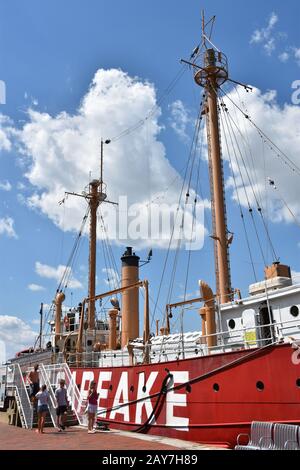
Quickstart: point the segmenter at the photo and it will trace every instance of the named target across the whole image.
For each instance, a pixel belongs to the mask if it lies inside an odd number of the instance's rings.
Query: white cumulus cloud
[[[6,354],[8,359],[17,352],[34,346],[35,341],[37,334],[29,325],[19,318],[15,316],[4,315],[0,315],[0,341],[3,341],[6,347]]]
[[[12,187],[10,183],[8,182],[10,181],[2,181],[4,182],[0,182],[0,190],[6,191],[8,191],[6,192],[11,191]]]
[[[35,270],[38,275],[43,278],[51,279],[55,280],[59,283],[66,270],[66,266],[62,265],[58,265],[57,267],[53,267],[46,264],[43,264],[39,262],[35,262]],[[67,269],[68,272],[66,277],[69,277],[69,281],[68,286],[73,289],[78,289],[83,287],[81,282],[74,277],[71,271],[70,266]]]
[[[300,272],[297,272],[292,270],[291,275],[292,273],[292,279],[294,284],[300,284]]]
[[[226,97],[224,100],[229,110],[229,114],[236,124],[240,131],[232,124],[235,133],[238,140],[242,156],[240,155],[236,144],[234,145],[238,158],[238,164],[231,146],[229,147],[240,198],[243,205],[247,207],[247,196],[253,208],[257,207],[256,203],[251,186],[252,186],[266,215],[274,222],[290,222],[294,220],[283,201],[300,221],[299,191],[299,175],[289,169],[284,156],[278,157],[279,152],[271,151],[270,146],[262,140],[257,131],[243,115],[233,105]],[[287,104],[279,105],[277,101],[277,95],[275,91],[263,93],[255,87],[251,93],[240,91],[240,100],[235,92],[230,93],[229,97],[242,107],[259,128],[300,168],[300,107]],[[227,149],[223,138],[223,151],[225,158],[229,159]],[[234,198],[237,199],[232,178],[226,183],[234,189]],[[277,189],[269,186],[268,177],[274,181]],[[246,193],[243,188],[245,183]]]
[[[189,136],[187,130],[189,124],[191,124],[192,120],[189,112],[186,108],[181,100],[177,100],[169,106],[171,113],[171,127],[183,142],[188,142]]]
[[[294,48],[294,56],[296,61],[299,66],[300,66],[300,48]]]
[[[276,47],[274,33],[274,29],[279,20],[277,13],[272,12],[268,19],[267,26],[260,29],[256,29],[253,33],[250,42],[252,44],[261,44],[268,55],[272,54]]]
[[[112,286],[113,289],[120,287],[120,278],[119,274],[115,269],[111,268],[103,268],[102,271],[105,275],[104,281],[106,284],[107,285]]]
[[[134,211],[138,212],[142,225],[147,223],[149,216],[149,202],[168,187],[164,197],[163,216],[167,216],[170,211],[167,207],[177,205],[182,182],[180,177],[167,159],[165,146],[158,140],[161,129],[159,122],[160,109],[156,107],[156,95],[154,86],[146,81],[131,77],[123,71],[114,69],[108,70],[99,69],[95,75],[88,91],[83,98],[77,111],[73,115],[63,112],[54,116],[31,109],[28,113],[29,121],[18,133],[18,142],[22,148],[23,158],[27,158],[28,168],[25,176],[36,190],[26,203],[45,214],[63,230],[74,230],[78,231],[86,209],[86,201],[77,197],[67,197],[65,209],[57,203],[62,200],[65,191],[81,192],[89,180],[91,171],[92,178],[99,178],[100,138],[113,139],[109,146],[105,144],[104,179],[107,184],[107,193],[110,200],[118,202],[120,196],[126,195],[129,208],[135,204],[129,215],[134,220]],[[147,234],[142,240],[134,239],[135,246],[152,246],[167,247],[170,234],[170,229],[161,234],[160,226],[156,231],[151,230],[151,238]],[[104,217],[108,227],[115,225],[115,216],[120,213],[118,208],[103,204]],[[145,125],[119,140],[113,138],[148,115]],[[137,231],[129,229],[118,243],[126,244],[132,240],[132,233]],[[203,232],[202,222],[198,222],[195,228],[196,233]],[[186,217],[187,223],[191,223],[192,208],[188,210],[190,217]],[[115,239],[115,233],[109,229],[109,238]],[[191,200],[195,199],[191,190]],[[149,115],[150,109],[154,111]],[[180,223],[178,219],[178,232]]]
[[[278,59],[283,63],[285,63],[292,59],[300,66],[300,48],[292,44],[287,44],[283,47],[282,41],[283,42],[288,40],[288,35],[286,32],[278,31],[276,27],[279,21],[279,17],[276,13],[272,12],[270,15],[266,26],[260,29],[256,29],[252,34],[250,41],[250,44],[260,45],[263,49],[267,55],[271,56],[274,51],[281,46],[282,51],[278,53]]]
[[[10,217],[3,217],[5,218],[0,218],[0,235],[2,235],[2,234],[7,236],[10,238],[18,238],[16,233],[14,229],[14,220]]]
[[[278,57],[281,62],[285,63],[289,60],[290,56],[290,54],[286,51],[284,52],[281,53],[281,55],[280,53]]]
[[[34,292],[42,291],[46,289],[42,286],[34,283],[28,285],[28,289]]]

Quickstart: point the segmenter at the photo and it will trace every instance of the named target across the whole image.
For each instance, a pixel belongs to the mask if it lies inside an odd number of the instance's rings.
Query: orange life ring
[[[67,330],[69,327],[69,320],[68,316],[65,316],[64,319],[64,325]]]

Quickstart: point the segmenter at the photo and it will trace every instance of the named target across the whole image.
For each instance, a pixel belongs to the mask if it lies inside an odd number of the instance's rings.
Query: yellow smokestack
[[[62,304],[65,299],[65,294],[62,292],[58,292],[56,296],[54,301],[55,305],[55,335],[57,339],[60,336],[61,332],[61,326],[62,308]]]
[[[135,288],[128,291],[124,291],[122,294],[122,304],[121,308],[122,316],[122,335],[121,344],[122,348],[126,347],[129,342],[139,336],[139,288]],[[122,287],[126,287],[139,281],[139,257],[133,253],[131,247],[127,247],[126,250],[121,259],[122,263]]]
[[[208,336],[209,335],[216,335],[215,306],[215,302],[213,293],[210,287],[204,281],[200,281],[200,286],[201,296],[204,302],[204,306],[200,310],[200,314],[202,318],[202,334],[203,336],[207,335],[208,337],[206,338],[207,346],[210,348],[217,344],[217,336]]]
[[[109,349],[111,350],[115,350],[117,345],[117,323],[116,321],[118,313],[119,313],[117,309],[112,309],[108,311],[109,317]]]

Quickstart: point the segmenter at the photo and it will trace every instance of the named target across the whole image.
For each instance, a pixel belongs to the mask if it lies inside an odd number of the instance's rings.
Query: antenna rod
[[[203,46],[206,47],[205,32],[205,13],[203,9],[202,12],[202,38]]]
[[[100,193],[102,193],[103,179],[103,145],[104,143],[102,138],[101,141],[101,152],[100,169]]]
[[[43,303],[41,303],[40,312],[39,311],[40,315],[40,324],[39,341],[39,348],[42,349],[42,333],[43,317]]]

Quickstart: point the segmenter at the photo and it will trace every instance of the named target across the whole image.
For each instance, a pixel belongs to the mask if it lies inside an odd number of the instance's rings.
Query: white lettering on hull
[[[136,411],[135,422],[138,424],[142,424],[142,412],[144,406],[145,408],[148,419],[153,411],[153,407],[150,398],[145,398],[150,395],[151,395],[151,389],[157,377],[158,372],[151,372],[146,383],[145,382],[145,374],[144,372],[139,375],[138,389],[137,398],[139,400],[144,398],[146,399],[137,403],[136,407]],[[151,422],[151,425],[155,423],[154,418]],[[145,386],[145,392],[142,390]]]
[[[130,405],[126,405],[129,401],[128,371],[122,372],[119,381],[114,398],[111,411],[107,413],[107,407],[101,406],[101,400],[107,400],[109,391],[108,384],[110,382],[114,384],[113,390],[116,382],[113,375],[113,371],[102,370],[99,375],[97,389],[99,394],[98,411],[99,417],[108,418],[112,420],[118,420],[126,422],[130,422]],[[165,406],[166,418],[165,422],[166,426],[174,428],[179,431],[189,431],[189,418],[182,416],[176,416],[176,407],[187,408],[187,396],[185,392],[171,390],[173,386],[189,381],[189,371],[169,371],[173,378],[169,383]],[[145,381],[145,371],[139,374],[136,398],[131,396],[131,401],[140,400],[136,403],[135,414],[135,423],[138,425],[143,423],[143,409],[148,419],[153,411],[153,406],[154,402],[148,397],[153,393],[152,389],[158,376],[158,371],[154,371],[149,374],[147,381]],[[95,376],[93,371],[83,371],[81,383],[81,396],[86,400],[90,382],[94,380]],[[155,424],[154,416],[150,424]],[[74,379],[76,379],[76,372],[73,372]],[[160,390],[159,385],[156,389]],[[122,405],[119,409],[119,405]]]
[[[103,388],[103,382],[110,382],[111,380],[112,372],[110,371],[103,371],[105,372],[100,372],[99,377],[97,389],[97,392],[99,393],[98,410],[98,414],[102,415],[101,416],[101,417],[106,418],[106,408],[99,406],[100,405],[101,399],[107,399],[108,395],[108,390],[107,388]]]
[[[94,373],[91,371],[84,371],[82,375],[81,388],[80,387],[81,395],[84,398],[82,399],[87,399],[88,395],[88,391],[90,382],[94,380]],[[86,383],[88,383],[87,387],[86,384]]]
[[[175,416],[174,407],[187,407],[187,398],[185,393],[176,393],[172,390],[169,390],[166,396],[166,425],[174,428],[179,431],[189,431],[189,418]],[[171,386],[189,381],[189,371],[178,371],[174,372],[170,372],[173,376],[173,382]]]
[[[122,372],[121,376],[117,390],[115,396],[113,404],[113,408],[117,407],[121,404],[127,403],[128,401],[128,372]],[[129,422],[130,420],[129,411],[129,407],[128,405],[126,406],[122,406],[121,408],[117,409],[113,409],[110,414],[110,419],[115,419],[117,413],[118,414],[122,414],[124,417],[124,422]],[[121,402],[121,398],[122,396],[122,400]]]

